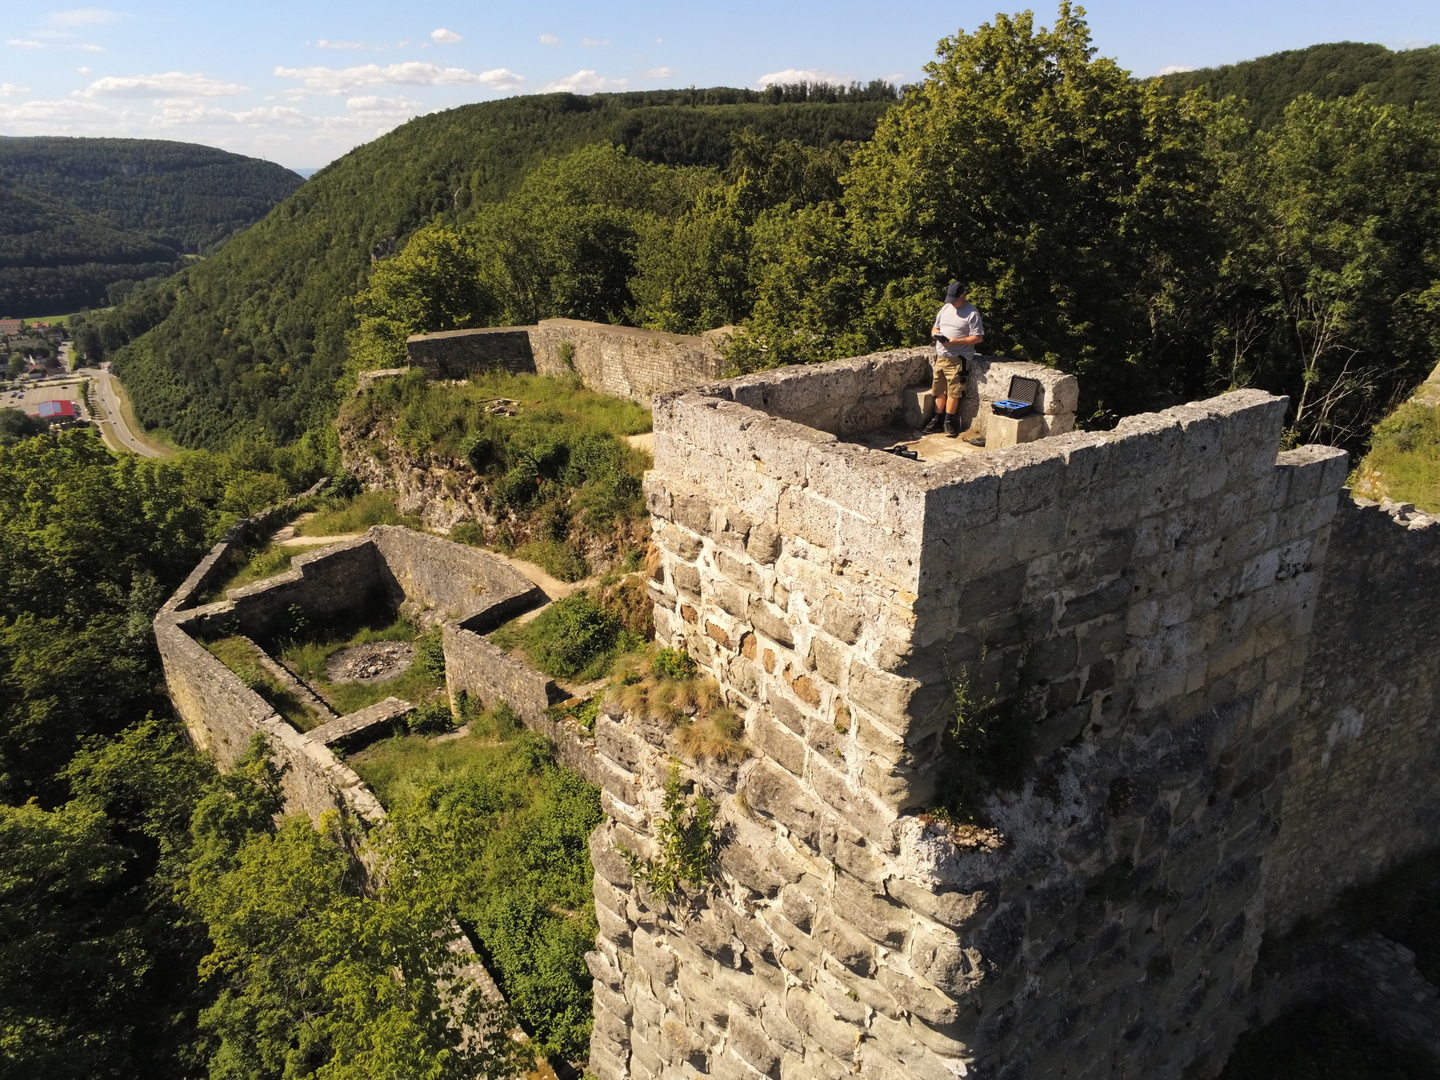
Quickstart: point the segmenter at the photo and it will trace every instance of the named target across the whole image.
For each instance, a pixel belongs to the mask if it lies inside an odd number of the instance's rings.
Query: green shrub
[[[443,639],[443,628],[438,624],[429,631],[415,638],[413,644],[415,651],[415,668],[425,676],[440,684],[444,683],[446,675]]]
[[[442,699],[438,699],[421,703],[408,719],[408,727],[411,732],[418,735],[431,736],[445,733],[454,729],[456,724],[448,702]]]
[[[485,544],[485,535],[483,526],[474,521],[460,522],[450,528],[449,538],[456,542],[479,547]]]
[[[685,651],[665,647],[658,650],[651,662],[651,672],[657,678],[681,681],[692,679],[698,671],[696,663]]]
[[[583,681],[601,677],[609,672],[617,656],[641,644],[641,639],[627,628],[617,612],[602,604],[587,590],[557,601],[528,623],[510,623],[495,632],[492,639],[503,648],[524,650],[533,665],[553,677]]]
[[[325,500],[324,508],[313,517],[297,524],[296,534],[306,536],[327,536],[362,532],[375,525],[402,525],[418,527],[418,520],[412,515],[403,515],[396,509],[394,493],[385,491],[370,491],[357,495],[353,499],[337,498]]]
[[[573,547],[552,539],[531,541],[520,545],[514,552],[515,557],[534,563],[559,580],[569,582],[582,580],[589,574],[589,564]]]

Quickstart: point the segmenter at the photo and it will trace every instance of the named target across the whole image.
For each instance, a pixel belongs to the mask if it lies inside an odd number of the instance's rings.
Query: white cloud
[[[122,127],[127,113],[91,102],[65,100],[61,101],[28,101],[13,105],[0,105],[0,124],[15,131],[55,134],[80,129],[104,128],[112,130]]]
[[[1196,70],[1193,65],[1173,64],[1162,68],[1157,74],[1161,76],[1178,73],[1188,72]]]
[[[31,40],[11,38],[7,40],[7,45],[11,47],[27,50],[36,50],[44,47],[40,42]]]
[[[82,51],[97,53],[102,53],[106,51],[103,47],[95,44],[87,43],[77,47]]]
[[[423,110],[423,103],[403,96],[385,97],[374,95],[365,95],[350,98],[346,102],[346,107],[354,114],[362,114],[410,117],[416,115]]]
[[[87,66],[81,66],[76,68],[77,73],[84,75],[88,75],[92,73],[92,69]]]
[[[18,96],[29,92],[29,87],[22,87],[9,83],[0,83],[0,97],[7,97]]]
[[[561,44],[561,39],[557,36],[546,33],[540,35],[539,40],[541,44],[550,45],[557,45]]]
[[[513,89],[524,83],[524,77],[503,68],[477,73],[460,68],[444,68],[426,62],[405,62],[383,66],[370,64],[341,69],[322,67],[295,68],[277,67],[273,73],[279,77],[299,80],[305,90],[323,93],[340,94],[380,86],[484,85],[494,89]]]
[[[660,67],[645,71],[644,79],[666,79],[674,77],[677,73],[675,69],[668,67]]]
[[[586,37],[582,39],[582,45],[588,48],[600,47],[610,45],[609,39],[594,39]]]
[[[201,73],[168,72],[160,74],[125,77],[104,77],[78,93],[85,97],[185,98],[230,96],[247,92],[249,87],[213,79]]]
[[[366,47],[363,42],[341,41],[332,41],[325,39],[319,39],[316,46],[321,49],[338,50],[362,50]]]
[[[279,127],[305,127],[314,125],[315,120],[294,108],[282,106],[258,107],[250,110],[232,111],[197,104],[176,101],[165,103],[160,112],[150,118],[150,126],[163,128],[205,126],[209,125]]]
[[[432,40],[438,43],[447,44],[459,43],[463,40],[462,36],[459,34],[444,28],[440,28],[433,31],[430,36]]]
[[[600,76],[593,70],[582,70],[549,84],[544,89],[551,92],[560,91],[585,94],[624,89],[628,84],[628,79],[623,78],[613,79]]]
[[[94,26],[112,23],[121,19],[119,13],[99,8],[82,8],[49,14],[46,21],[52,25],[66,27]]]
[[[845,81],[842,77],[821,69],[787,69],[760,76],[756,81],[757,85],[764,87],[773,84],[793,84],[807,82],[843,83]]]

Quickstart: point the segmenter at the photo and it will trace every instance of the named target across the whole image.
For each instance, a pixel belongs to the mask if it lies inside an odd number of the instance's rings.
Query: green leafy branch
[[[679,765],[671,764],[664,789],[663,814],[656,826],[659,855],[654,859],[642,860],[639,855],[623,846],[617,848],[635,881],[656,898],[669,902],[687,885],[696,889],[702,888],[711,875],[717,840],[714,804],[702,794],[697,795],[693,805],[688,803],[681,789]]]

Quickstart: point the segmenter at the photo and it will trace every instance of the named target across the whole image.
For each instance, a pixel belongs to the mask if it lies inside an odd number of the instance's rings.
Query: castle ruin
[[[1075,380],[1029,365],[983,361],[965,419],[979,420],[1013,373],[1042,377],[1042,440],[922,461],[885,452],[870,435],[923,416],[930,350],[916,348],[674,390],[654,398],[654,467],[645,484],[659,558],[650,582],[659,643],[688,651],[742,718],[749,756],[738,765],[686,758],[671,727],[605,704],[592,738],[546,720],[546,682],[484,640],[472,609],[436,596],[452,689],[505,700],[559,743],[561,759],[601,787],[606,820],[592,838],[597,920],[591,1072],[601,1080],[815,1080],[865,1073],[889,1080],[1214,1076],[1237,1035],[1336,980],[1338,957],[1376,964],[1411,989],[1409,1011],[1436,1030],[1440,1003],[1390,942],[1346,943],[1279,964],[1269,948],[1357,885],[1434,846],[1440,809],[1436,599],[1440,597],[1440,523],[1411,509],[1353,501],[1344,490],[1347,455],[1326,446],[1279,451],[1286,401],[1251,390],[1123,420],[1112,432],[1074,432]],[[627,857],[654,857],[665,783],[678,763],[685,787],[718,805],[718,860],[708,887],[666,901],[636,886]],[[386,538],[387,529],[337,554],[300,556],[286,587],[330,596],[326,566],[410,596],[424,582],[494,580],[505,604],[522,594],[478,567],[398,576],[392,567],[455,559],[444,540]],[[205,620],[244,621],[245,591],[209,608],[174,599],[156,622],[173,696],[202,743],[216,736],[204,702],[217,662],[190,638]],[[947,741],[959,691],[996,704],[1019,734],[1008,773],[969,776],[974,824],[934,813],[956,779]],[[246,714],[236,731],[284,723]]]

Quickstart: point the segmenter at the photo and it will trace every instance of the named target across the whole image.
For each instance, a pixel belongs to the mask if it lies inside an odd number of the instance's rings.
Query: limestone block
[[[818,620],[820,626],[828,633],[849,644],[855,644],[858,639],[863,622],[862,613],[838,597],[828,594],[821,603]]]
[[[923,427],[934,414],[934,397],[930,386],[907,388],[901,392],[902,409],[901,416],[902,421],[907,427],[918,430]]]
[[[904,908],[891,902],[881,886],[877,887],[857,880],[844,873],[836,874],[833,897],[834,912],[876,943],[896,948],[903,944],[912,922]]]
[[[819,806],[795,777],[778,766],[762,759],[746,774],[737,791],[754,811],[773,818],[786,826],[798,837],[814,847],[817,843],[819,827]]]
[[[993,413],[985,416],[985,449],[990,450],[1001,449],[1038,440],[1045,435],[1045,417],[1041,414],[1033,414],[1025,417],[1017,418],[999,415]]]
[[[790,648],[794,647],[794,636],[793,629],[784,611],[765,601],[755,598],[751,598],[746,608],[735,615],[747,618],[756,629],[780,645]]]
[[[896,811],[881,803],[870,793],[853,785],[848,778],[824,763],[818,755],[812,755],[807,762],[807,777],[814,793],[839,815],[841,819],[864,835],[870,842],[883,842],[888,835],[890,825],[896,817]]]
[[[955,1074],[940,1057],[916,1037],[909,1022],[877,1016],[870,1026],[869,1037],[861,1048],[862,1070],[868,1074],[873,1072],[883,1076],[897,1064],[905,1070],[898,1075],[925,1080],[954,1080]]]
[[[829,909],[821,911],[817,917],[814,938],[843,968],[863,978],[871,976],[875,969],[875,954],[873,946],[841,917]]]
[[[727,1048],[740,1056],[745,1063],[766,1076],[778,1077],[780,1073],[780,1054],[783,1048],[765,1032],[765,1028],[743,1012],[731,1012],[730,1017],[729,1037],[726,1041]]]
[[[951,891],[938,892],[899,877],[892,877],[885,882],[888,895],[921,914],[954,930],[965,931],[973,928],[978,920],[994,908],[995,898],[992,888],[982,888],[967,892]]]
[[[751,728],[752,740],[756,749],[775,761],[785,769],[796,776],[803,775],[806,755],[806,744],[794,736],[791,732],[771,718],[763,709],[756,717]]]
[[[932,1024],[941,1025],[953,1023],[959,1017],[959,1007],[957,1003],[938,990],[918,980],[887,967],[881,967],[877,974],[877,979],[902,1007],[914,1015]]]
[[[787,992],[784,1005],[786,1014],[794,1024],[827,1051],[838,1058],[849,1059],[859,1045],[861,1030],[836,1016],[832,1009],[818,995],[798,987],[792,987]]]

